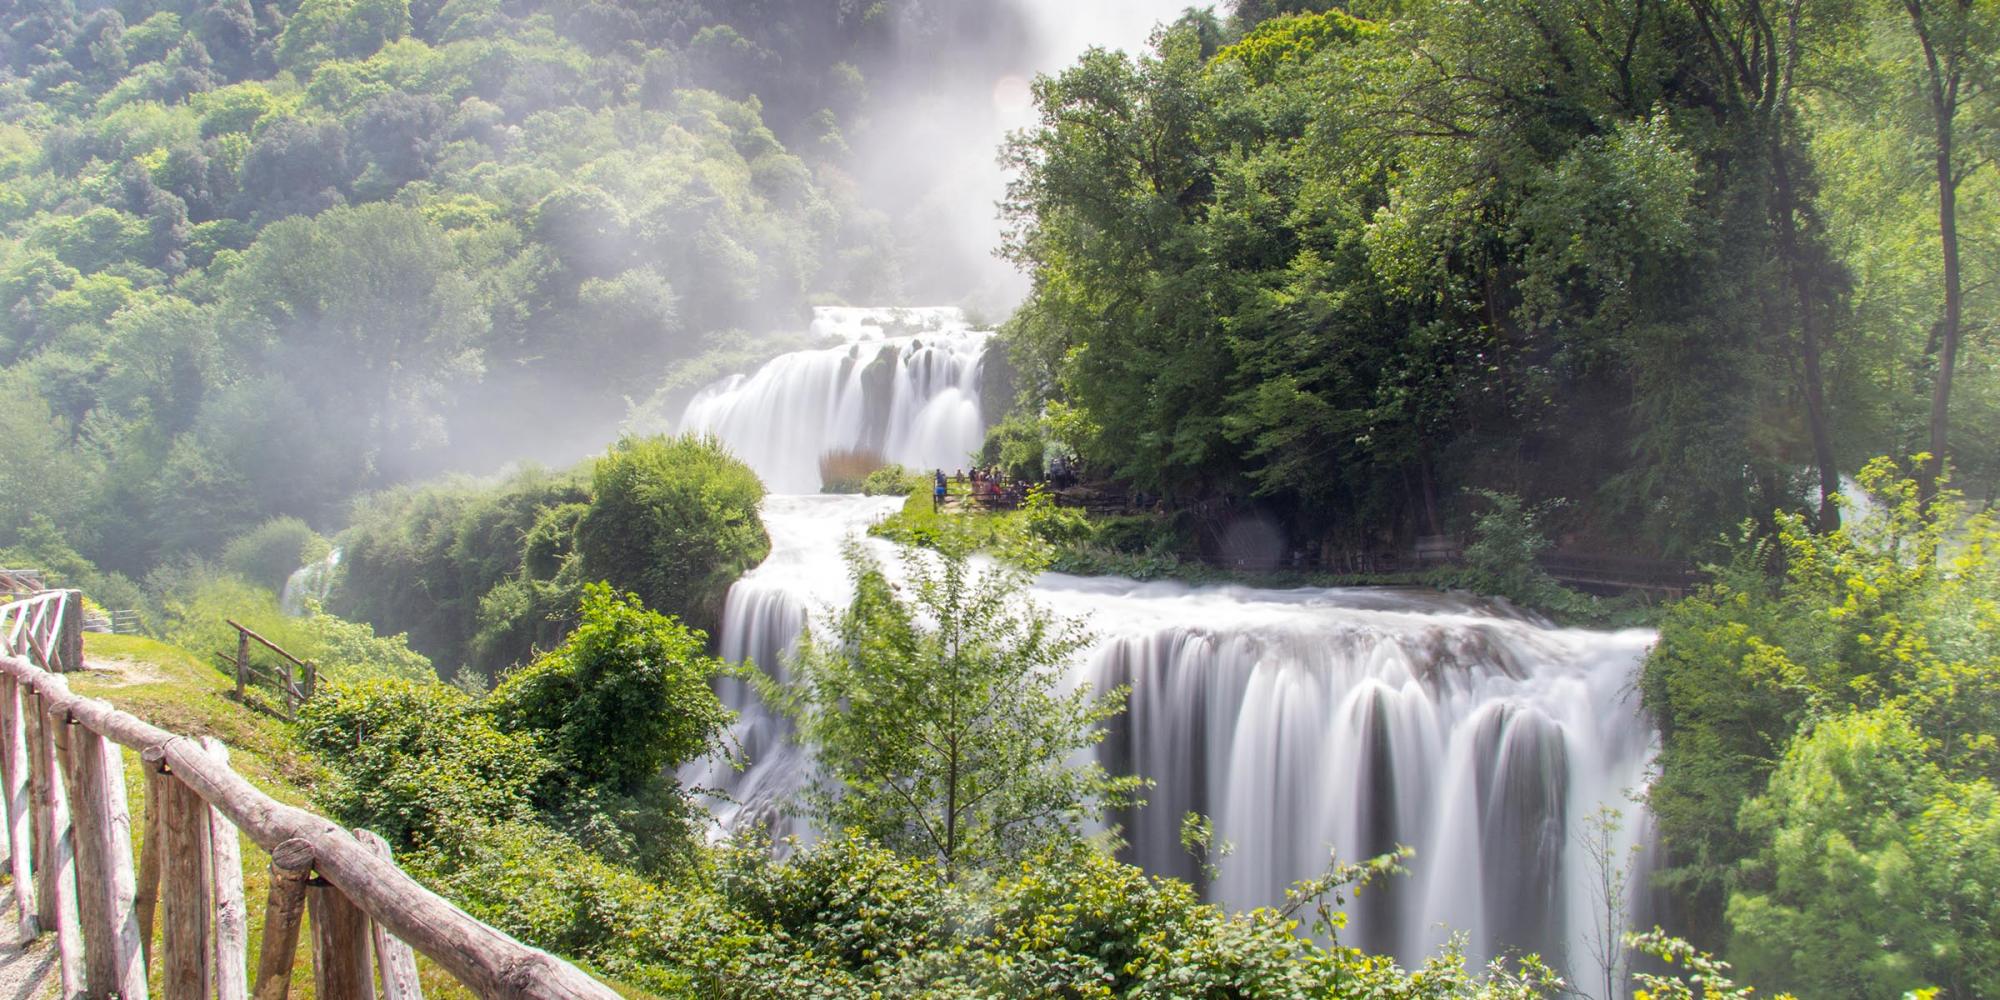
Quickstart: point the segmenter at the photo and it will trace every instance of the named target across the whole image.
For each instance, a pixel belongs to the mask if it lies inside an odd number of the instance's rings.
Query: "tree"
[[[576,544],[584,577],[637,593],[648,607],[678,615],[702,628],[719,622],[723,599],[731,583],[769,553],[769,541],[758,513],[765,489],[754,473],[713,440],[690,438],[625,438],[594,466],[591,506],[576,526]]]
[[[975,569],[966,539],[947,539],[935,556],[906,547],[900,558],[900,583],[857,543],[847,553],[857,595],[823,636],[806,636],[786,686],[761,678],[760,691],[796,721],[799,739],[814,751],[826,776],[811,797],[812,809],[831,828],[856,828],[904,853],[937,857],[949,876],[1018,858],[1041,844],[1080,837],[1086,821],[1132,803],[1143,782],[1137,777],[1110,777],[1095,763],[1074,763],[1104,736],[1100,724],[1124,710],[1125,688],[1094,694],[1086,684],[1066,690],[1066,670],[1088,639],[1077,623],[1057,619],[1024,596],[1025,573],[1004,567]]]
[[[1958,195],[1973,174],[1992,163],[1996,154],[1990,145],[2000,133],[1995,116],[2000,114],[2000,59],[1994,54],[2000,42],[2000,18],[1992,4],[1965,0],[1902,0],[1911,33],[1921,52],[1920,69],[1914,80],[1928,128],[1924,140],[1935,180],[1937,227],[1941,259],[1942,312],[1930,344],[1936,358],[1929,422],[1929,460],[1922,475],[1927,496],[1937,489],[1948,454],[1949,405],[1963,326],[1963,283],[1958,226]]]
[[[720,738],[731,717],[708,686],[724,664],[704,653],[708,637],[673,618],[647,609],[634,594],[620,594],[601,582],[585,587],[579,624],[558,647],[506,677],[488,698],[487,707],[503,731],[532,734],[560,768],[557,775],[566,786],[596,787],[618,794],[632,794],[649,780],[720,747]]]

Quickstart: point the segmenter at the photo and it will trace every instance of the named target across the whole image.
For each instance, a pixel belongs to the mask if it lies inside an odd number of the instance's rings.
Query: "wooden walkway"
[[[81,668],[81,594],[53,590],[0,606],[0,813],[4,814],[19,934],[24,941],[53,934],[61,997],[147,1000],[149,971],[158,973],[166,1000],[280,1000],[287,995],[304,913],[310,912],[312,969],[320,1000],[421,1000],[414,948],[481,997],[550,1000],[616,1000],[618,994],[568,963],[483,924],[419,884],[395,865],[382,839],[271,799],[230,768],[226,746],[161,730],[104,702],[71,694],[62,673]],[[271,854],[271,874],[262,947],[252,975],[238,831]],[[135,861],[122,748],[136,750],[145,769],[142,849]]]

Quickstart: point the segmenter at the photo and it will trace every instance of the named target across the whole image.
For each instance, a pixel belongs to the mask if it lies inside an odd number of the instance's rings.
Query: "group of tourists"
[[[968,471],[958,469],[948,477],[941,468],[933,471],[933,496],[934,508],[942,507],[948,495],[950,483],[965,483],[969,485],[968,496],[976,502],[992,503],[997,501],[1018,502],[1026,493],[1026,483],[1011,479],[995,468],[984,469],[976,467]]]

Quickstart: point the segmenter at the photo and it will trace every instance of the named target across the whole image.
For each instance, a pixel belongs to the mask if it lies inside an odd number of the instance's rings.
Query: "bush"
[[[502,732],[465,693],[444,684],[378,679],[357,684],[330,684],[301,707],[296,729],[298,740],[327,766],[335,779],[319,791],[322,804],[345,824],[370,828],[401,848],[415,848],[462,836],[479,826],[527,815],[530,792],[554,766],[539,750],[534,735]]]
[[[897,464],[890,464],[870,472],[862,482],[860,492],[869,496],[902,496],[925,487],[928,480],[922,474]]]
[[[408,632],[412,646],[442,665],[448,677],[467,667],[491,677],[526,655],[546,625],[547,605],[529,601],[487,601],[493,590],[522,576],[525,563],[531,562],[530,575],[566,559],[572,543],[562,536],[562,526],[590,496],[583,476],[531,468],[491,485],[460,478],[377,494],[358,505],[353,525],[341,535],[342,567],[330,607],[344,615],[373,623],[379,631]],[[495,620],[503,610],[520,611],[522,620]],[[525,642],[503,640],[504,636],[527,637]]]
[[[272,519],[230,541],[223,551],[221,562],[223,567],[246,580],[281,593],[292,574],[302,566],[325,559],[331,545],[299,518],[286,516]]]
[[[755,474],[712,439],[648,437],[624,439],[594,466],[592,504],[577,526],[577,547],[585,580],[604,580],[619,590],[635,592],[648,607],[675,614],[699,627],[712,628],[719,620],[723,598],[732,582],[763,559],[770,548],[758,511],[765,490]]]
[[[585,587],[580,622],[556,649],[506,677],[487,701],[498,726],[509,732],[533,734],[562,767],[565,780],[630,795],[648,778],[714,750],[730,717],[708,685],[726,666],[705,654],[707,637],[672,618],[644,608],[635,595],[615,593],[604,583]]]

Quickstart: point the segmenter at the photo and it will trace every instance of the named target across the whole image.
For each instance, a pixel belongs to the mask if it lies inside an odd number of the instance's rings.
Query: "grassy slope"
[[[235,701],[230,679],[183,649],[140,637],[91,634],[86,638],[86,657],[92,668],[88,673],[69,675],[72,691],[105,700],[168,731],[189,736],[215,736],[230,748],[232,766],[255,785],[282,803],[309,807],[316,768],[292,746],[282,718]],[[246,837],[241,837],[252,971],[261,948],[270,857]],[[126,751],[126,781],[134,819],[135,850],[143,837],[144,775],[136,752]],[[419,955],[424,992],[429,999],[471,997],[471,992]],[[293,974],[292,997],[313,997],[308,926],[303,932]],[[153,987],[159,990],[159,963],[155,963]]]

